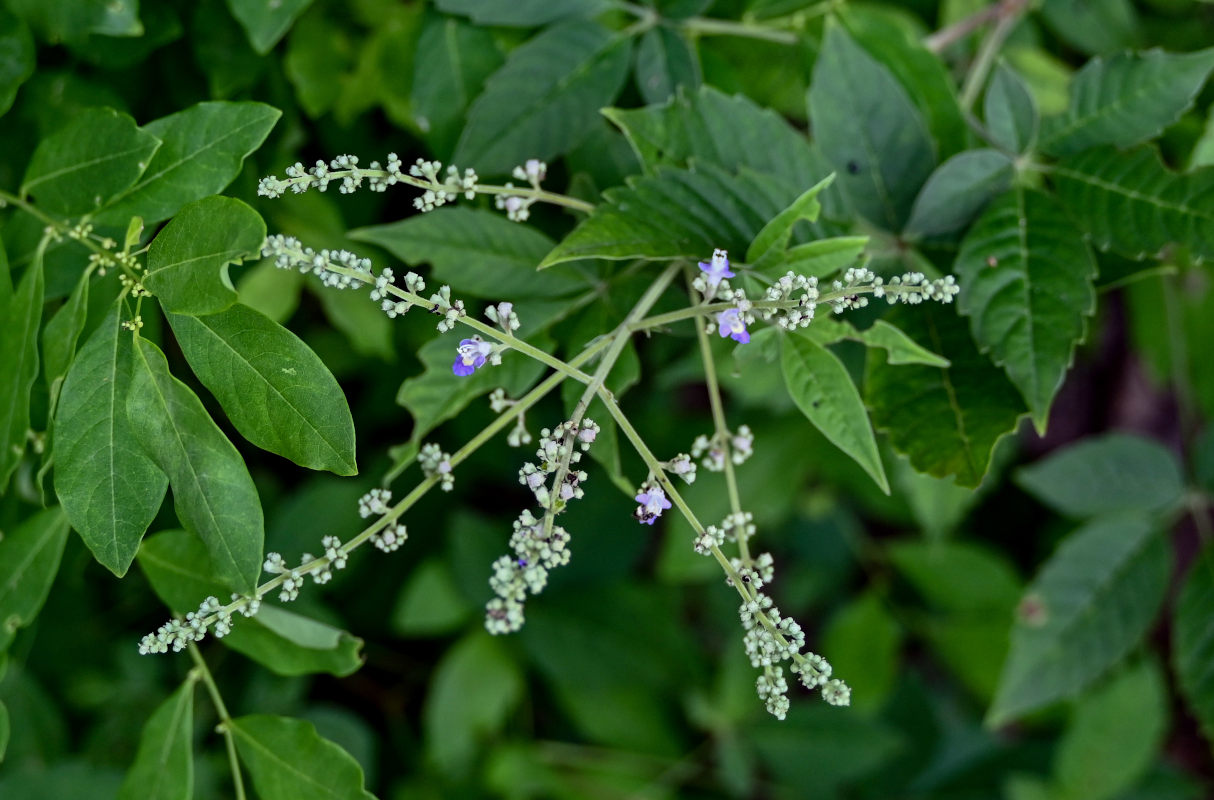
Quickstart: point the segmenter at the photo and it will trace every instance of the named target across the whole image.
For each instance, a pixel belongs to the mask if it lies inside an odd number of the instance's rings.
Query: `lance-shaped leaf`
[[[994,72],[984,98],[984,116],[987,129],[994,141],[1003,148],[1015,153],[1023,153],[1032,148],[1036,142],[1040,121],[1037,106],[1028,88],[1018,74],[1005,63],[1000,61]]]
[[[666,101],[682,86],[692,90],[699,88],[702,78],[698,57],[692,45],[681,35],[670,27],[658,26],[647,31],[642,36],[636,52],[635,81],[646,103],[658,103]]]
[[[1013,162],[1009,157],[998,151],[990,149],[976,149],[959,153],[942,164],[931,175],[916,198],[904,231],[913,236],[937,236],[949,234],[964,228],[986,205],[992,198],[1005,192],[1010,185],[1013,174]]]
[[[891,365],[915,364],[945,368],[950,365],[948,360],[923,347],[897,327],[884,320],[878,320],[870,327],[862,331],[857,329],[848,321],[830,316],[823,315],[816,318],[808,328],[802,329],[799,333],[812,339],[823,346],[847,339],[859,342],[869,347],[883,349],[886,353],[887,363]]]
[[[63,216],[77,216],[94,211],[111,198],[129,188],[140,178],[161,143],[155,135],[139,128],[130,116],[108,108],[89,108],[82,111],[63,128],[40,142],[26,169],[21,191],[33,197],[42,209]]]
[[[325,469],[340,475],[356,475],[354,424],[343,391],[324,363],[302,340],[280,325],[248,307],[237,303],[225,311],[200,317],[172,314],[168,315],[179,345],[200,381],[215,395],[235,427],[251,443],[312,469]]]
[[[57,573],[69,530],[66,518],[58,506],[37,512],[6,533],[0,541],[0,655],[7,649],[19,629],[28,625],[42,608]]]
[[[264,222],[254,210],[241,201],[232,198],[212,196],[188,205],[158,234],[149,251],[147,273],[143,281],[146,288],[158,297],[162,306],[171,313],[208,314],[223,310],[236,302],[237,296],[227,272],[227,266],[248,256],[257,255],[265,239],[266,230]]]
[[[617,35],[594,22],[576,21],[551,26],[514,50],[505,63],[486,83],[485,89],[469,109],[466,125],[456,148],[453,162],[474,167],[482,174],[503,174],[530,158],[549,159],[564,154],[577,145],[594,126],[600,123],[599,109],[612,103],[627,75],[630,58],[630,38]]]
[[[99,224],[126,225],[131,217],[140,215],[148,225],[171,217],[186,204],[222,191],[238,174],[245,158],[260,146],[281,114],[277,109],[259,102],[205,102],[146,124],[141,130],[161,140],[162,144],[137,182],[107,204],[94,218]]]
[[[1074,350],[1086,333],[1086,318],[1094,312],[1096,264],[1088,246],[1076,233],[1056,202],[1039,192],[1018,187],[994,201],[965,236],[955,266],[961,288],[958,304],[962,313],[970,317],[974,340],[1004,369],[1027,401],[1038,431],[1044,431],[1050,405],[1072,361]]]
[[[125,777],[118,795],[118,800],[189,800],[193,795],[193,707],[194,679],[188,679],[158,707],[144,726],[135,760]]]
[[[1125,151],[1110,147],[1095,148],[1061,160],[1051,172],[1059,197],[1097,245],[1139,260],[1158,257],[1170,244],[1188,248],[1197,259],[1214,258],[1214,168],[1204,168],[1185,174],[1174,173],[1165,167],[1154,146],[1144,145]]]
[[[855,460],[888,495],[889,486],[865,405],[847,370],[835,355],[809,337],[797,332],[785,336],[782,347],[782,365],[786,384],[793,400],[810,421],[833,443]]]
[[[121,306],[119,302],[85,343],[69,370],[60,394],[54,429],[55,490],[70,522],[98,561],[121,578],[137,553],[142,536],[162,505],[168,482],[166,476],[146,454],[136,438],[135,429],[127,415],[133,354],[132,335],[121,327]]]
[[[1208,545],[1200,557],[1191,565],[1175,607],[1173,634],[1173,660],[1179,685],[1207,740],[1214,740],[1214,548]]]
[[[1157,614],[1167,590],[1172,558],[1169,547],[1149,516],[1131,513],[1095,519],[1069,535],[1045,564],[1022,598],[1012,631],[1011,648],[1001,676],[999,689],[986,717],[989,725],[1000,725],[1057,700],[1077,694],[1126,655],[1141,640]]]
[[[303,720],[266,715],[251,715],[234,719],[229,724],[241,760],[247,768],[258,795],[262,800],[376,800],[365,788],[363,771],[355,759],[337,745],[321,737],[311,723]]]
[[[299,15],[311,4],[313,0],[275,0],[271,3],[264,0],[227,0],[227,4],[233,15],[245,30],[249,42],[257,53],[263,55],[269,52],[286,33]]]
[[[1126,147],[1151,139],[1178,119],[1192,104],[1214,66],[1214,47],[1193,53],[1175,54],[1154,50],[1138,53],[1123,53],[1107,59],[1094,58],[1077,73],[1071,83],[1069,107],[1064,114],[1043,120],[1040,140],[1042,148],[1055,155],[1071,154],[1099,145]]]
[[[42,317],[44,294],[43,252],[40,248],[12,295],[6,302],[0,300],[0,328],[4,333],[3,345],[0,349],[0,489],[6,486],[24,451],[31,420],[30,415],[31,392],[39,370],[37,339]]]
[[[886,318],[920,345],[950,361],[949,369],[916,365],[890,366],[885,359],[871,350],[866,364],[865,394],[875,425],[887,433],[896,451],[908,456],[914,469],[941,478],[956,475],[957,484],[971,488],[980,484],[989,467],[991,454],[998,440],[1014,430],[1024,409],[1023,401],[1005,375],[977,350],[964,323],[952,307],[926,304],[896,310]]]
[[[134,365],[126,408],[138,441],[169,478],[177,514],[184,526],[202,540],[214,563],[217,575],[231,588],[241,593],[252,591],[261,572],[264,533],[262,509],[256,488],[240,455],[210,417],[196,395],[188,387],[170,374],[167,361],[158,347],[143,338],[138,340],[133,359]]]
[[[426,18],[417,42],[413,66],[413,78],[410,115],[422,132],[422,137],[437,156],[445,158],[451,153],[460,134],[468,107],[479,93],[486,79],[502,65],[503,58],[491,30],[459,19],[438,14],[429,14]]]
[[[748,246],[745,259],[752,267],[760,269],[764,266],[760,261],[769,255],[771,261],[778,261],[787,246],[794,225],[801,220],[816,221],[821,211],[821,204],[817,196],[832,183],[834,179],[833,173],[808,189],[787,207],[765,224]]]

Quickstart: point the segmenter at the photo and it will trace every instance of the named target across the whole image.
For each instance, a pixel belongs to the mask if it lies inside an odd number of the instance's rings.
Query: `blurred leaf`
[[[649,104],[664,102],[675,94],[680,86],[692,91],[699,89],[702,79],[698,57],[692,44],[670,27],[659,25],[642,34],[636,51],[635,80],[643,99]]]
[[[305,277],[296,270],[279,269],[271,260],[263,260],[244,272],[237,286],[238,302],[281,324],[291,317],[298,306]]]
[[[204,102],[146,124],[141,130],[160,139],[162,143],[138,181],[99,211],[93,220],[98,224],[126,225],[131,216],[140,216],[150,225],[171,217],[187,204],[222,191],[239,172],[245,158],[260,146],[281,114],[277,109],[259,102]]]
[[[42,319],[44,300],[44,279],[42,247],[33,259],[15,290],[7,300],[0,299],[0,330],[4,330],[4,345],[0,349],[0,489],[6,487],[24,452],[31,423],[31,395],[39,370],[38,334]]]
[[[446,634],[458,630],[470,617],[473,609],[465,600],[455,583],[449,567],[441,559],[429,559],[414,569],[398,598],[390,620],[391,631],[404,636],[433,636]]]
[[[1035,145],[1040,124],[1039,113],[1035,102],[1027,86],[1018,73],[1005,62],[1001,61],[996,67],[986,91],[984,101],[984,118],[988,132],[998,145],[1014,153],[1029,152]]]
[[[0,116],[8,111],[15,99],[19,88],[34,72],[36,64],[34,41],[29,29],[23,21],[6,8],[0,8]]]
[[[1172,558],[1169,545],[1149,518],[1132,512],[1117,516],[1097,518],[1067,536],[1039,572],[1021,600],[1012,632],[1010,653],[1001,677],[999,690],[986,716],[987,725],[999,726],[1050,703],[1081,691],[1128,654],[1139,642],[1155,618],[1167,590]]]
[[[162,351],[142,337],[137,340],[127,406],[128,417],[140,423],[133,426],[135,439],[170,479],[177,514],[185,528],[201,538],[215,564],[216,574],[232,589],[245,594],[255,588],[261,571],[264,533],[262,509],[257,490],[240,455],[210,417],[196,395],[186,385],[172,376]]]
[[[1075,347],[1086,335],[1086,318],[1095,312],[1094,278],[1097,270],[1090,250],[1065,218],[1059,206],[1046,194],[1018,187],[996,199],[967,233],[954,267],[962,290],[957,300],[960,312],[970,317],[974,339],[1008,375],[1027,402],[1038,433],[1045,431],[1050,407],[1072,361]]]
[[[1130,0],[1104,0],[1094,3],[1083,0],[1044,0],[1040,9],[1040,15],[1050,30],[1069,44],[1090,55],[1107,54],[1129,49],[1138,45],[1141,37],[1141,23]]]
[[[938,236],[952,233],[966,227],[992,199],[1006,191],[1010,186],[1014,172],[1012,159],[1000,152],[990,149],[974,149],[957,154],[939,166],[931,175],[915,199],[904,233],[914,236]]]
[[[897,457],[892,460],[894,465],[892,481],[906,501],[915,520],[929,541],[939,542],[952,533],[979,499],[976,490],[959,486],[951,480],[939,478],[916,471],[905,458]],[[887,458],[885,463],[890,463],[891,459]]]
[[[43,374],[49,393],[48,419],[53,419],[62,384],[75,358],[78,339],[85,325],[88,308],[89,284],[93,273],[86,271],[80,278],[69,297],[43,328],[42,339]]]
[[[1127,151],[1109,147],[1095,148],[1063,160],[1051,170],[1059,197],[1097,245],[1137,260],[1162,258],[1170,245],[1186,248],[1199,260],[1214,258],[1214,212],[1207,201],[1214,189],[1214,167],[1183,174],[1174,173],[1165,167],[1155,147],[1144,145]]]
[[[890,489],[865,405],[847,370],[837,357],[809,337],[798,332],[790,332],[782,341],[782,365],[788,391],[802,412],[829,440],[859,463],[885,493],[889,494]]]
[[[1159,442],[1134,435],[1113,433],[1102,436],[1087,438],[1016,472],[1016,482],[1039,500],[1060,513],[1073,517],[1082,517],[1138,511],[1156,513],[1167,511],[1181,500],[1184,490],[1184,480],[1176,457]]]
[[[1094,58],[1077,73],[1071,85],[1069,106],[1066,113],[1043,120],[1041,134],[1042,148],[1055,155],[1069,155],[1097,145],[1131,146],[1155,137],[1188,110],[1214,66],[1214,47],[1199,52],[1176,54],[1156,50],[1119,54],[1106,59]]]
[[[890,231],[901,230],[917,194],[936,163],[936,151],[924,119],[903,88],[884,65],[873,58],[838,25],[828,24],[808,95],[810,113],[818,145],[838,175],[838,183],[858,212],[872,222]]]
[[[289,676],[324,672],[339,676],[351,674],[362,665],[362,640],[346,632],[264,601],[257,615],[251,618],[235,615],[231,633],[222,638],[223,645],[256,661],[278,675]],[[179,616],[195,610],[206,597],[226,598],[225,585],[215,574],[212,560],[199,540],[184,530],[162,532],[148,538],[141,547],[138,556],[139,565],[159,598]]]
[[[347,338],[353,351],[363,356],[376,358],[386,361],[393,361],[396,355],[393,337],[392,322],[382,311],[378,305],[369,301],[366,295],[357,291],[335,291],[313,280],[304,282],[305,287],[319,300],[327,320]]]
[[[9,741],[11,734],[10,719],[7,706],[0,700],[0,763],[3,763]]]
[[[236,302],[237,296],[228,275],[227,266],[258,255],[266,233],[265,225],[260,216],[242,201],[220,196],[212,196],[187,205],[163,228],[151,244],[143,283],[168,312],[186,314],[211,314],[228,308]]]
[[[487,25],[529,27],[536,27],[569,17],[588,17],[602,11],[607,4],[602,0],[564,0],[560,3],[553,3],[548,0],[517,0],[504,4],[496,0],[436,0],[437,8],[444,12],[469,16],[476,24]]]
[[[1201,167],[1214,165],[1214,107],[1211,107],[1207,115],[1204,131],[1193,147],[1187,166],[1188,171],[1196,171]]]
[[[296,18],[311,4],[312,0],[271,0],[227,0],[227,4],[232,14],[240,23],[246,32],[250,43],[256,52],[263,55],[269,52],[288,30]]]
[[[233,719],[228,725],[234,736],[240,759],[248,770],[258,795],[263,800],[374,800],[374,796],[363,788],[364,776],[361,767],[350,755],[333,743],[320,737],[312,723],[295,719],[266,715],[251,715]]]
[[[193,697],[195,680],[188,678],[172,695],[161,704],[148,720],[141,735],[138,754],[127,774],[118,795],[118,800],[191,800],[194,788],[193,761]]]
[[[1009,63],[1023,79],[1042,115],[1060,114],[1066,111],[1070,103],[1069,92],[1073,70],[1071,66],[1059,57],[1038,47],[1026,46],[1008,46],[1004,54]],[[1038,126],[1038,143],[1042,127]]]
[[[144,31],[139,19],[139,0],[127,0],[115,3],[99,3],[92,0],[58,0],[50,4],[42,0],[7,0],[10,10],[25,20],[46,40],[53,43],[65,42],[77,43],[87,38],[89,34],[120,37],[133,37],[142,35]]]
[[[198,378],[216,397],[237,430],[252,443],[309,468],[327,470],[339,475],[357,474],[354,425],[344,393],[334,377],[317,355],[295,334],[245,306],[237,304],[222,312],[201,317],[168,315],[179,345]]]
[[[1168,726],[1168,700],[1164,677],[1155,661],[1146,659],[1117,674],[1108,682],[1082,695],[1077,702],[1066,730],[1058,745],[1055,760],[1055,797],[1059,799],[1100,800],[1117,797],[1139,781],[1158,757]]]
[[[295,89],[295,95],[306,114],[315,119],[333,108],[343,91],[345,77],[354,65],[356,45],[350,34],[333,20],[319,11],[303,15],[292,29],[283,63],[284,70]]]
[[[482,175],[505,174],[529,158],[548,160],[572,150],[597,122],[599,109],[610,104],[624,83],[630,59],[630,39],[616,35],[594,22],[578,21],[552,25],[513,51],[504,65],[487,80],[484,90],[468,110],[466,124],[451,161],[475,169]]]
[[[122,328],[123,303],[119,300],[82,347],[64,381],[55,418],[53,449],[56,493],[71,524],[100,563],[119,577],[124,576],[138,549],[141,538],[162,505],[168,483],[167,477],[140,447],[126,407],[131,389],[133,349],[131,333]]]
[[[0,654],[6,650],[20,628],[25,627],[35,618],[45,602],[57,573],[69,530],[66,518],[57,506],[37,512],[9,531],[0,540]]]
[[[1190,710],[1197,719],[1208,742],[1214,741],[1214,546],[1207,545],[1201,555],[1190,567],[1175,606],[1173,621],[1173,662],[1179,686]]]
[[[833,674],[845,680],[852,689],[851,705],[861,712],[874,712],[884,705],[893,689],[900,661],[899,652],[903,636],[902,629],[888,612],[880,595],[870,590],[850,600],[832,616],[822,636],[821,652],[827,657],[833,668]]]

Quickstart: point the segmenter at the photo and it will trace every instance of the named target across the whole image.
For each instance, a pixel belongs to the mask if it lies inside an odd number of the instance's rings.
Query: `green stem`
[[[189,643],[187,648],[196,666],[195,671],[204,684],[221,721],[217,729],[224,735],[236,800],[247,800],[231,725],[231,717],[210,671],[195,644]]]
[[[679,27],[690,34],[703,36],[712,35],[721,35],[755,39],[786,45],[795,45],[799,40],[799,36],[794,32],[777,29],[752,22],[715,19],[700,17],[691,17],[678,21]]]
[[[1000,50],[1028,4],[1028,0],[1003,0],[995,6],[997,19],[995,26],[981,44],[975,59],[966,76],[960,99],[962,109],[967,110],[973,107]]]

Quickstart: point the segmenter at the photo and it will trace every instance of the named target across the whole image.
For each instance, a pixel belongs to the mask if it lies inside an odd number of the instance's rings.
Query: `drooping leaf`
[[[664,102],[674,95],[680,86],[694,91],[699,87],[702,79],[699,61],[692,45],[681,35],[667,26],[660,25],[645,32],[641,37],[636,53],[635,80],[645,102],[650,104]]]
[[[363,769],[348,753],[335,744],[321,737],[312,723],[296,719],[266,715],[251,715],[234,719],[229,723],[240,758],[251,776],[253,785],[262,800],[374,800],[374,796],[365,790]]]
[[[939,308],[926,304],[896,311],[886,318],[921,346],[947,359],[951,365],[948,369],[924,366],[889,366],[884,358],[870,352],[866,368],[865,393],[875,426],[888,433],[895,450],[908,456],[915,469],[941,478],[953,475],[960,486],[975,487],[980,484],[989,466],[993,448],[1000,438],[1013,431],[1024,408],[1023,401],[1005,375],[975,348],[964,322],[951,307]]]
[[[244,593],[253,589],[261,572],[264,531],[260,498],[242,458],[211,418],[191,389],[171,375],[164,355],[154,344],[140,337],[133,356],[133,371],[127,401],[127,414],[133,425],[136,440],[169,478],[177,514],[185,528],[202,539],[214,563],[216,574],[233,590]]]
[[[0,12],[0,115],[6,113],[12,105],[20,86],[33,74],[35,67],[35,47],[32,35],[24,21],[4,7]]]
[[[60,130],[40,142],[25,171],[21,192],[32,196],[40,207],[54,214],[70,217],[92,212],[120,193],[128,189],[138,180],[161,145],[160,139],[145,129],[138,128],[132,117],[109,108],[90,108],[84,110]]]
[[[995,200],[966,234],[954,267],[962,290],[957,303],[962,313],[970,317],[974,340],[1003,368],[1029,404],[1038,432],[1045,429],[1050,405],[1071,363],[1075,347],[1086,335],[1086,320],[1095,310],[1095,261],[1086,243],[1076,234],[1057,203],[1043,193],[1018,187]]]
[[[0,540],[0,655],[8,648],[19,629],[26,626],[35,618],[45,602],[57,573],[69,530],[67,520],[59,507],[51,507],[37,512],[9,531]]]
[[[260,54],[267,54],[289,29],[297,17],[311,4],[311,0],[232,0],[227,0],[227,4],[233,15],[245,30],[249,41],[255,51]]]
[[[1180,175],[1165,168],[1155,147],[1144,145],[1127,151],[1109,147],[1094,148],[1064,159],[1053,168],[1052,176],[1060,198],[1097,245],[1138,260],[1159,257],[1170,244],[1186,248],[1198,259],[1214,258],[1214,207],[1208,200],[1214,193],[1214,168],[1205,168]]]
[[[551,26],[512,52],[503,66],[486,82],[485,89],[468,111],[467,122],[452,159],[456,164],[472,166],[482,174],[504,174],[530,158],[549,159],[564,154],[577,145],[599,120],[598,110],[612,102],[626,78],[630,55],[630,39],[615,35],[595,22],[575,21]]]
[[[1042,148],[1055,155],[1067,155],[1100,145],[1127,147],[1155,137],[1189,108],[1214,66],[1214,47],[1193,53],[1175,54],[1154,50],[1138,53],[1123,53],[1106,59],[1094,58],[1076,74],[1071,84],[1069,107],[1064,114],[1043,120],[1040,140]]]
[[[437,0],[436,4],[439,10],[449,13],[468,16],[477,24],[488,26],[536,27],[571,17],[589,17],[603,10],[607,4],[604,0],[566,0],[560,3],[553,3],[546,0],[518,0],[508,3],[502,3],[497,0]]]
[[[962,229],[972,221],[992,199],[1009,189],[1013,175],[1013,162],[1009,157],[998,151],[990,149],[974,149],[957,154],[939,166],[928,179],[915,199],[904,233],[914,236],[937,236],[949,234]]]
[[[457,293],[516,301],[529,297],[559,297],[590,288],[589,280],[572,269],[537,271],[537,266],[553,248],[554,242],[535,228],[509,221],[500,213],[451,205],[389,224],[354,229],[349,234],[350,238],[379,245],[410,266],[429,264],[434,280],[449,284]]]
[[[945,368],[949,366],[949,361],[923,347],[895,326],[884,320],[878,320],[870,327],[861,331],[844,319],[823,315],[800,333],[823,345],[833,344],[846,339],[862,343],[871,348],[879,348],[885,351],[887,363],[891,365],[915,364]]]
[[[794,331],[784,338],[782,345],[782,367],[788,391],[799,408],[828,439],[855,460],[873,479],[885,493],[889,494],[889,486],[865,405],[846,369],[836,356],[809,337]]]
[[[1071,45],[1090,55],[1111,54],[1137,46],[1141,37],[1141,23],[1130,0],[1103,0],[1093,3],[1082,0],[1044,0],[1039,13],[1049,30]]]
[[[193,707],[194,679],[188,679],[161,704],[144,725],[136,757],[124,780],[117,800],[190,800],[193,795]]]
[[[838,176],[838,182],[858,213],[890,231],[901,231],[916,195],[936,164],[936,151],[923,117],[890,71],[861,48],[843,28],[830,23],[815,67],[808,98],[816,142]]]
[[[1150,517],[1128,512],[1114,517],[1099,517],[1070,534],[1040,570],[1020,602],[1012,634],[1010,653],[1001,677],[999,689],[986,717],[988,725],[1001,725],[1052,702],[1079,692],[1119,661],[1138,643],[1156,616],[1166,592],[1171,568],[1171,550]]]
[[[200,103],[147,124],[141,130],[160,139],[162,144],[137,182],[107,204],[94,218],[100,224],[126,225],[131,216],[141,216],[148,225],[172,216],[187,203],[207,197],[224,189],[239,172],[245,158],[260,146],[281,114],[277,109],[261,103],[216,101]]]
[[[1113,433],[1098,437],[1087,438],[1016,472],[1015,479],[1023,488],[1060,513],[1075,517],[1134,512],[1161,513],[1176,505],[1183,498],[1184,481],[1177,458],[1159,442],[1133,435]]]
[[[222,312],[199,317],[172,314],[168,315],[179,345],[198,378],[216,397],[235,427],[250,442],[306,467],[331,471],[339,475],[357,474],[354,425],[344,393],[324,363],[304,342],[285,328],[244,305],[237,304]]]
[[[1214,741],[1214,547],[1207,545],[1200,557],[1191,566],[1175,606],[1173,624],[1173,660],[1179,685],[1189,707],[1199,722],[1207,741]]]
[[[90,273],[82,275],[72,292],[62,306],[46,324],[42,333],[43,374],[50,394],[48,417],[53,419],[63,381],[75,357],[78,339],[84,327],[87,318]]]
[[[1017,72],[1005,62],[1000,62],[994,72],[984,98],[984,117],[988,131],[997,144],[1014,153],[1022,153],[1031,150],[1036,142],[1040,121],[1036,103],[1027,86]]]
[[[166,311],[184,314],[208,314],[221,311],[235,303],[237,296],[226,271],[229,263],[239,263],[246,257],[258,255],[266,234],[265,223],[254,210],[241,201],[232,198],[213,196],[195,202],[183,208],[153,241],[148,255],[147,272],[143,282],[149,291],[156,295]]]
[[[6,487],[24,452],[31,423],[31,393],[39,371],[38,336],[42,318],[44,295],[43,251],[40,247],[8,302],[0,302],[0,330],[4,331],[3,345],[0,349],[0,488]]]
[[[362,665],[362,640],[344,631],[301,615],[272,603],[267,598],[254,618],[235,615],[231,632],[220,640],[224,645],[252,659],[278,675],[288,676],[325,673],[341,676],[350,675]],[[225,585],[215,574],[213,563],[204,546],[196,537],[182,530],[160,532],[148,538],[139,549],[138,563],[157,595],[179,616],[194,610],[207,596],[226,599]]]
[[[54,429],[55,490],[69,520],[98,561],[120,577],[125,574],[139,547],[140,539],[162,505],[168,483],[166,476],[144,452],[135,436],[137,422],[128,417],[127,404],[130,391],[133,350],[131,334],[121,327],[123,307],[118,303],[80,350],[65,379],[59,400]]]
[[[435,558],[422,563],[413,571],[398,598],[390,620],[392,632],[405,636],[439,636],[457,631],[472,615],[473,609],[460,592],[445,561]]]

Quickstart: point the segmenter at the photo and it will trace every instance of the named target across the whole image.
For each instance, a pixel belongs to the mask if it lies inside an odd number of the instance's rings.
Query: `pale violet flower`
[[[725,278],[735,277],[735,273],[729,270],[729,262],[726,251],[722,249],[716,249],[710,262],[699,262],[699,267],[706,275],[709,285],[714,288]]]
[[[667,498],[663,489],[655,485],[641,488],[648,489],[640,493],[634,498],[640,505],[633,514],[641,524],[652,525],[664,510],[671,508],[672,504]]]
[[[737,308],[730,308],[720,313],[717,317],[719,335],[724,338],[731,338],[740,343],[748,343],[750,339],[745,320]]]
[[[486,363],[486,359],[493,353],[493,346],[477,337],[461,340],[457,350],[457,356],[453,365],[453,371],[455,375],[463,377],[470,375]]]

